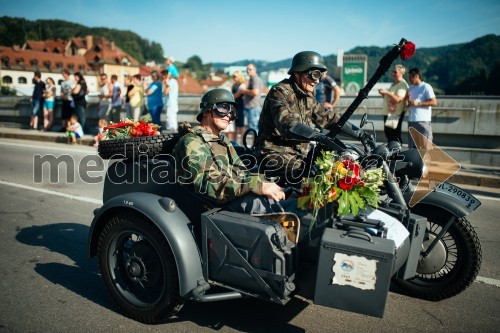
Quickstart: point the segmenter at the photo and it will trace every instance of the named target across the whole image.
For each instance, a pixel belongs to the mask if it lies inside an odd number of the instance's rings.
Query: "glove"
[[[343,132],[342,133],[361,140],[361,135],[365,133],[363,130],[354,125],[348,121],[343,125],[341,132]]]

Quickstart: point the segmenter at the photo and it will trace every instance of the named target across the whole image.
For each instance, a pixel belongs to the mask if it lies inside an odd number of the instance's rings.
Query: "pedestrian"
[[[130,99],[130,105],[132,109],[132,117],[134,121],[138,121],[141,115],[143,103],[143,96],[144,92],[142,86],[141,78],[140,74],[137,74],[132,77],[133,88],[129,91],[128,96]]]
[[[98,122],[98,132],[94,137],[94,142],[93,147],[98,147],[99,143],[104,137],[104,127],[107,126],[107,121],[104,119],[99,119]]]
[[[103,119],[105,120],[109,119],[110,115],[111,107],[111,99],[112,95],[113,87],[112,83],[108,80],[107,74],[103,73],[100,76],[100,81],[101,85],[100,86],[99,99],[99,103],[98,114],[99,120]]]
[[[125,102],[124,104],[127,117],[128,118],[132,119],[133,117],[132,107],[130,103],[130,95],[129,95],[134,86],[132,82],[132,76],[128,75],[125,75],[124,80],[124,86],[126,87]]]
[[[335,107],[338,102],[340,98],[340,88],[332,77],[328,75],[328,72],[326,71],[323,77],[316,87],[316,99],[327,108],[331,108]]]
[[[283,189],[274,183],[261,178],[256,174],[251,174],[238,156],[233,146],[225,135],[219,135],[237,115],[236,105],[232,93],[225,89],[212,89],[202,96],[200,107],[200,111],[195,119],[201,124],[189,130],[187,134],[183,135],[174,148],[174,154],[179,172],[178,179],[182,180],[181,185],[215,204],[228,204],[226,209],[236,211],[248,213],[261,214],[273,212],[269,198],[277,202],[286,198]]]
[[[44,100],[43,97],[45,93],[46,88],[45,84],[41,79],[41,73],[38,71],[34,71],[34,87],[31,99],[30,97],[31,106],[30,129],[38,129],[38,116],[43,107]]]
[[[74,88],[71,91],[71,95],[74,102],[75,111],[75,115],[76,115],[80,125],[81,125],[82,131],[85,131],[86,115],[86,109],[87,105],[86,98],[86,94],[88,93],[87,86],[86,82],[83,76],[80,72],[75,72],[74,76],[76,84]]]
[[[165,126],[166,130],[172,132],[176,132],[178,128],[178,122],[177,118],[178,108],[178,84],[177,79],[167,70],[163,70],[166,71],[166,76],[163,83],[164,87],[165,102],[166,114],[166,122]]]
[[[83,127],[78,121],[78,116],[74,115],[72,115],[69,119],[68,125],[66,128],[66,135],[68,138],[68,144],[72,145],[76,143],[76,139],[81,139],[83,136]]]
[[[255,146],[255,155],[259,163],[260,172],[272,177],[277,177],[278,184],[287,185],[296,185],[300,183],[303,177],[307,177],[306,171],[313,161],[314,155],[307,140],[301,141],[290,132],[291,127],[297,124],[317,129],[332,129],[337,122],[339,118],[332,110],[326,108],[316,100],[314,95],[316,86],[319,82],[327,68],[322,57],[319,53],[311,51],[303,51],[298,53],[293,57],[291,67],[288,72],[289,77],[274,85],[270,90],[265,99],[259,123],[259,131]],[[367,138],[368,134],[347,121],[342,128],[341,133],[358,139]]]
[[[118,123],[120,120],[122,105],[123,104],[122,97],[121,95],[122,91],[120,84],[118,83],[118,79],[117,75],[112,75],[111,78],[111,82],[113,86],[112,90],[111,103],[111,108],[110,115],[107,120],[114,123]]]
[[[406,70],[404,66],[397,64],[392,71],[393,82],[389,88],[390,89],[379,89],[378,92],[383,98],[384,126],[384,132],[388,142],[395,141],[402,143],[402,137],[401,133],[403,120],[405,115],[405,106],[404,99],[408,91],[409,86],[404,79],[404,77]]]
[[[437,106],[437,100],[434,92],[432,86],[424,82],[421,74],[418,68],[412,68],[409,72],[409,80],[411,84],[408,90],[408,98],[406,104],[409,107],[410,113],[408,120],[408,127],[416,129],[416,130],[430,141],[433,142],[433,136],[431,123],[432,113],[432,106]],[[430,149],[431,147],[423,143],[417,142],[419,145],[414,141],[409,130],[408,135],[408,144],[409,148],[426,148]]]
[[[236,135],[235,139],[237,143],[242,144],[242,137],[244,133],[245,129],[244,105],[243,96],[243,90],[246,89],[246,83],[245,85],[246,80],[242,72],[238,71],[233,71],[232,78],[233,84],[231,88],[236,104],[240,114],[235,121],[235,129]]]
[[[51,129],[53,122],[53,117],[54,117],[53,113],[55,101],[56,92],[56,88],[54,80],[50,76],[46,80],[46,90],[44,96],[44,100],[43,115],[44,115],[42,132],[48,131]]]
[[[166,59],[166,68],[171,75],[176,79],[179,77],[179,73],[177,68],[174,64],[175,59],[171,56],[167,56]]]
[[[75,87],[76,83],[72,80],[68,70],[63,68],[62,75],[64,79],[61,83],[61,95],[62,99],[61,112],[61,132],[65,132],[69,122],[69,119],[75,111],[75,104],[71,96],[71,92]]]
[[[152,122],[160,126],[159,130],[161,130],[161,113],[163,109],[162,86],[160,79],[160,74],[155,70],[151,72],[151,77],[153,81],[145,91],[144,96],[147,96],[147,106],[152,119]]]
[[[248,77],[249,75],[248,83],[246,89],[243,89],[244,111],[245,116],[248,121],[248,128],[253,129],[258,132],[259,130],[259,120],[262,108],[261,105],[261,94],[263,86],[262,80],[257,74],[257,69],[254,63],[248,63],[246,70]]]

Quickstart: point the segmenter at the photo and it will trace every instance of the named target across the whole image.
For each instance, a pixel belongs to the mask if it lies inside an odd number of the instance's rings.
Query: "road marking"
[[[500,201],[500,198],[493,197],[489,197],[481,195],[474,195],[474,197],[475,197],[482,200],[489,200]]]
[[[98,151],[94,148],[89,146],[84,146],[78,147],[78,145],[73,145],[69,147],[65,147],[47,146],[42,145],[26,144],[17,143],[5,142],[1,142],[0,140],[0,145],[13,146],[28,148],[32,148],[35,147],[44,149],[53,150],[63,151],[67,153],[68,153],[76,149],[76,150],[83,151],[93,151],[96,155]]]
[[[50,190],[38,188],[30,186],[14,183],[4,181],[0,181],[0,184],[15,187],[29,190],[43,193],[48,194],[59,196],[71,199],[95,204],[102,205],[102,200],[98,200],[93,198],[72,195]]]
[[[475,281],[476,282],[480,282],[497,287],[500,287],[500,280],[489,278],[478,276],[477,277]]]

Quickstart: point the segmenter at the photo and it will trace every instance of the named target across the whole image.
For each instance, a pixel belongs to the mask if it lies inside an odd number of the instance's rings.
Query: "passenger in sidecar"
[[[238,156],[230,141],[221,133],[238,115],[237,105],[231,92],[224,89],[215,89],[208,92],[201,98],[200,111],[196,119],[200,122],[200,125],[192,129],[179,140],[174,149],[173,155],[176,161],[178,173],[178,179],[181,184],[197,194],[219,204],[227,204],[227,208],[232,211],[259,214],[269,213],[273,211],[270,202],[278,202],[286,198],[282,188],[257,174],[251,174]]]

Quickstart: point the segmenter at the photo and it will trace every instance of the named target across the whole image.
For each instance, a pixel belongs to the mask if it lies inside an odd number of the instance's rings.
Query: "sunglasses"
[[[234,105],[230,103],[222,102],[224,103],[218,103],[213,105],[212,110],[220,117],[224,117],[228,115],[229,115],[230,119],[230,121],[237,119],[237,107]]]
[[[310,70],[306,72],[305,73],[308,78],[313,81],[320,80],[321,80],[323,76],[323,72],[319,70],[315,69],[317,70]]]

